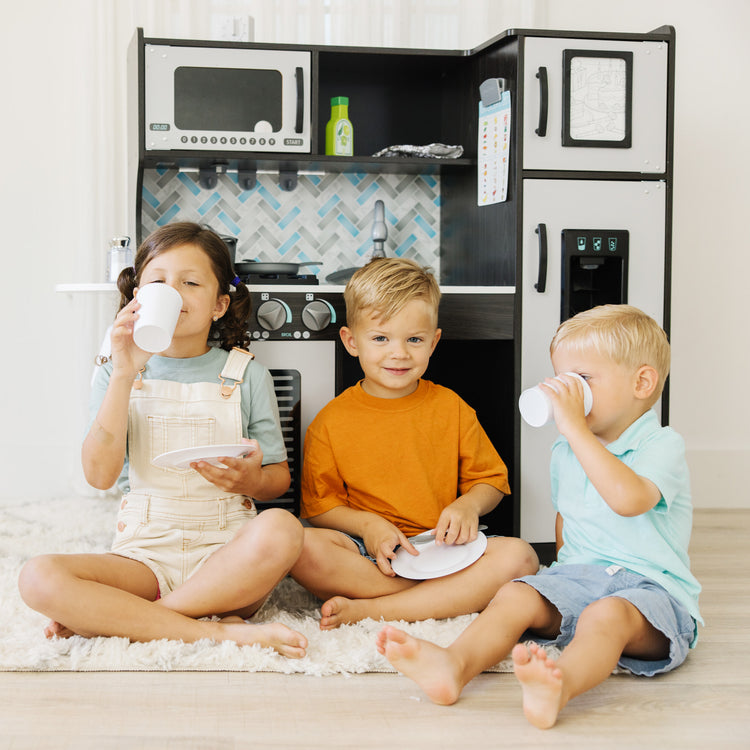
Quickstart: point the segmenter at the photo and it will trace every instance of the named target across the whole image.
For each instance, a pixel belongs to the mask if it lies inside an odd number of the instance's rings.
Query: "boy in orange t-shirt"
[[[377,257],[353,275],[344,292],[348,324],[339,331],[346,350],[358,359],[365,377],[323,408],[306,432],[302,482],[302,516],[308,519],[303,550],[290,575],[322,600],[320,628],[329,629],[366,618],[413,621],[431,618],[445,618],[481,611],[505,582],[538,570],[538,558],[529,544],[515,537],[488,538],[486,553],[469,567],[441,577],[418,581],[397,576],[390,565],[400,546],[413,555],[420,554],[407,537],[434,529],[437,544],[464,544],[477,538],[479,517],[494,509],[508,491],[507,470],[470,407],[451,390],[421,379],[442,333],[437,326],[440,291],[434,276],[411,260]]]

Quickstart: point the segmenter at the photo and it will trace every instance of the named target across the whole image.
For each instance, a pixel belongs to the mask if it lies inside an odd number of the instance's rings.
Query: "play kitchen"
[[[518,396],[551,373],[547,346],[558,323],[578,311],[604,302],[628,302],[642,307],[668,329],[671,239],[674,30],[664,27],[644,34],[510,30],[472,50],[409,50],[150,39],[137,29],[128,53],[131,235],[137,241],[168,220],[191,220],[208,224],[227,239],[238,274],[250,287],[254,309],[248,324],[254,354],[277,375],[295,440],[291,453],[297,475],[304,430],[320,407],[361,375],[337,339],[344,320],[343,286],[354,271],[376,255],[408,257],[433,268],[443,291],[440,318],[443,335],[426,376],[455,390],[472,405],[509,468],[513,494],[484,520],[491,533],[521,534],[549,558],[554,543],[554,514],[550,506],[547,462],[555,426],[532,427],[519,417]],[[352,155],[331,143],[331,121],[344,121],[340,135],[354,138]],[[297,508],[297,478],[287,502]],[[662,398],[663,418],[668,416],[668,394]]]

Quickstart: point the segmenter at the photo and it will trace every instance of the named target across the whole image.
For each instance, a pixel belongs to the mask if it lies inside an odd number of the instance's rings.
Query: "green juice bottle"
[[[348,116],[348,97],[339,96],[331,98],[331,117],[326,126],[326,146],[325,151],[326,155],[353,156],[353,128]]]

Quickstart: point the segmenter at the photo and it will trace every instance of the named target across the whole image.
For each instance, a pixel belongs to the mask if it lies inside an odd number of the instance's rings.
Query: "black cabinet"
[[[129,48],[129,107],[130,201],[135,211],[134,236],[139,239],[143,170],[175,168],[248,174],[255,172],[376,173],[436,175],[440,180],[440,283],[445,286],[513,286],[515,279],[515,258],[512,248],[515,242],[513,187],[509,202],[480,209],[476,204],[477,162],[477,113],[479,84],[488,77],[509,76],[512,82],[516,57],[505,45],[490,44],[487,48],[474,51],[394,49],[225,43],[145,38],[139,28]],[[238,151],[226,146],[214,152],[185,149],[162,151],[144,148],[145,74],[145,51],[151,45],[252,48],[278,51],[303,49],[311,53],[311,154]],[[325,127],[330,115],[330,98],[341,95],[349,97],[349,115],[354,127],[354,156],[325,156]],[[457,160],[400,156],[373,157],[382,148],[398,145],[426,145],[432,143],[463,146],[463,155]]]

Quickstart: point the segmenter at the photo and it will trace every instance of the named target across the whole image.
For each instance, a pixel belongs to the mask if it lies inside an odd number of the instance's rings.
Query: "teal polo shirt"
[[[694,618],[702,623],[697,599],[701,588],[691,571],[687,552],[692,528],[692,507],[689,478],[683,438],[670,428],[661,426],[654,411],[650,410],[625,430],[617,440],[605,447],[639,475],[652,481],[660,490],[661,498],[654,508],[636,517],[621,517],[609,507],[590,482],[566,439],[560,436],[552,446],[551,471],[552,503],[563,519],[563,544],[556,564],[619,565],[654,580],[685,605]]]

